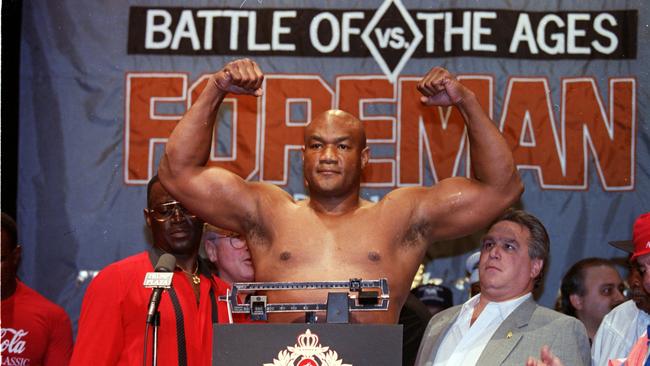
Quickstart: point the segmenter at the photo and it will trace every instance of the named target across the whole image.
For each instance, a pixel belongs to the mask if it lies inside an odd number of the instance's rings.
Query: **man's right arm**
[[[170,193],[175,198],[191,211],[209,222],[218,226],[240,232],[246,229],[241,226],[245,218],[255,217],[257,191],[262,187],[258,184],[250,184],[235,174],[221,168],[204,166],[208,161],[212,140],[212,133],[218,110],[228,93],[260,96],[262,92],[263,75],[257,64],[249,59],[232,61],[219,71],[211,76],[204,90],[194,105],[187,112],[170,135],[158,172],[162,184]]]

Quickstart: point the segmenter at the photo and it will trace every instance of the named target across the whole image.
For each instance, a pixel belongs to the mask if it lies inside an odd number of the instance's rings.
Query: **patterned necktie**
[[[172,287],[168,290],[174,309],[176,321],[177,344],[178,346],[178,366],[187,366],[187,359],[185,338],[184,327],[184,321],[183,312],[179,300],[175,291]]]

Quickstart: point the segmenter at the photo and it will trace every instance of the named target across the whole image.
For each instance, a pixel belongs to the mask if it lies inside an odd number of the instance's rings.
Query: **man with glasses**
[[[71,365],[134,365],[143,363],[145,342],[144,337],[148,306],[152,290],[144,288],[142,284],[146,273],[154,271],[154,267],[163,252],[176,256],[176,267],[173,273],[172,287],[163,293],[159,304],[160,320],[158,339],[158,365],[196,365],[207,366],[212,364],[212,323],[228,321],[226,306],[216,300],[218,296],[226,294],[227,284],[211,274],[208,266],[198,255],[203,222],[172,198],[155,176],[147,187],[147,207],[144,211],[145,221],[152,234],[154,244],[151,249],[116,262],[103,269],[91,283],[84,297],[80,318],[78,334]],[[147,364],[151,364],[152,334],[150,330],[147,339]]]
[[[204,249],[209,259],[216,267],[218,276],[224,281],[229,284],[237,282],[252,282],[254,279],[254,269],[251,257],[246,241],[240,234],[217,228],[206,223],[204,231]]]

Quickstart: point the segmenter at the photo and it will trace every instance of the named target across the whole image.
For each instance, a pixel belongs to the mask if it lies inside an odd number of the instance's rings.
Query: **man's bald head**
[[[357,118],[350,114],[339,110],[330,110],[315,116],[305,130],[303,153],[303,171],[306,184],[312,200],[339,200],[346,197],[358,197],[360,189],[362,171],[369,161],[369,150],[366,144],[366,137],[363,125]]]
[[[304,133],[304,140],[306,145],[308,140],[314,133],[317,128],[324,127],[349,130],[357,140],[362,150],[366,147],[366,135],[363,123],[353,115],[347,112],[340,110],[331,109],[316,115],[306,127]]]

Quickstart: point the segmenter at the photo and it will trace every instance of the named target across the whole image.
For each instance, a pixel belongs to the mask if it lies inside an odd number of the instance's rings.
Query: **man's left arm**
[[[584,326],[580,321],[575,318],[569,318],[563,318],[557,328],[560,331],[554,334],[554,339],[550,346],[550,350],[555,356],[561,360],[564,365],[578,365],[590,366],[590,346],[588,337]]]
[[[453,238],[471,233],[485,226],[518,200],[523,190],[523,185],[517,172],[511,150],[498,129],[480,105],[474,93],[462,84],[447,70],[438,67],[430,70],[418,84],[418,90],[422,93],[421,102],[431,107],[456,107],[464,119],[469,140],[472,171],[472,179],[457,177],[444,179],[432,188],[424,191],[424,197],[418,198],[416,217],[433,224],[434,234],[437,239]]]
[[[68,365],[71,357],[73,348],[71,323],[69,318],[63,309],[57,309],[58,311],[53,318],[50,327],[50,336],[45,356],[43,358],[45,366]]]

